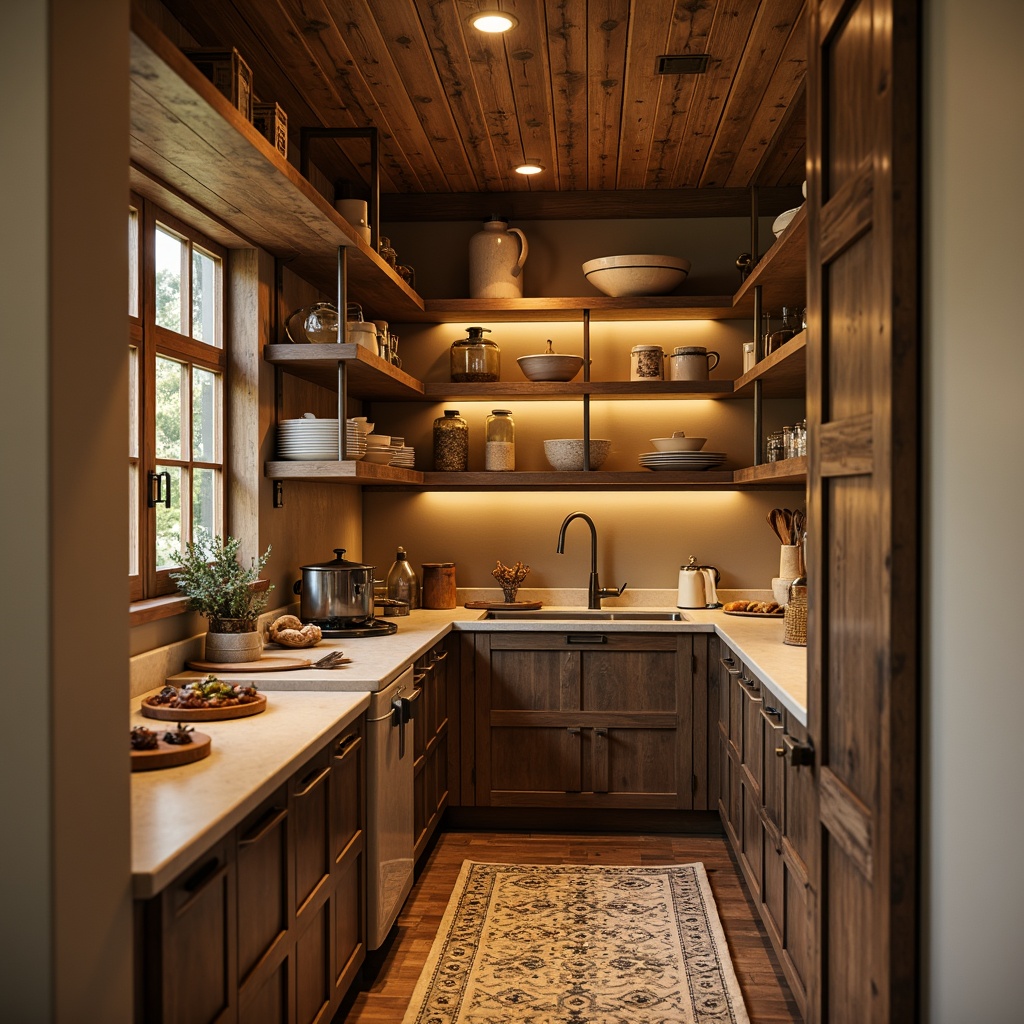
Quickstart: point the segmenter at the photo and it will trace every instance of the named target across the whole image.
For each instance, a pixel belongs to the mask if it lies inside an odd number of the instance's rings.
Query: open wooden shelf
[[[803,307],[806,301],[807,257],[807,236],[806,207],[802,205],[789,225],[753,269],[734,296],[734,308],[738,315],[753,316],[754,287],[760,285],[762,289],[762,308],[765,312],[780,311],[782,307]]]
[[[731,380],[697,382],[693,381],[596,381],[586,382],[579,380],[570,382],[532,382],[528,381],[481,383],[428,382],[423,385],[425,398],[430,401],[507,399],[511,400],[566,399],[578,399],[585,395],[606,398],[679,399],[690,398],[717,399],[734,397],[734,386]]]
[[[167,184],[181,198],[250,243],[283,260],[301,276],[328,294],[337,292],[337,248],[342,245],[348,248],[349,285],[368,315],[400,321],[423,313],[423,301],[379,256],[317,190],[272,146],[153,24],[133,6],[131,18],[130,67],[130,158],[146,174],[134,176],[131,183],[145,194],[153,177]],[[155,201],[165,200],[166,190],[162,188]]]
[[[338,363],[345,362],[349,393],[354,397],[383,400],[424,400],[424,385],[410,375],[355,343],[298,345],[288,343],[264,345],[264,359],[271,364],[285,367],[290,374],[328,389],[336,390],[338,385]]]
[[[616,298],[595,295],[580,297],[527,297],[519,299],[425,299],[423,313],[408,319],[413,322],[450,323],[462,322],[475,323],[484,318],[500,322],[561,322],[582,320],[584,311],[589,311],[592,321],[646,320],[736,319],[748,317],[750,313],[735,309],[732,296],[701,296],[679,295]]]
[[[336,483],[360,485],[369,483],[406,484],[422,488],[424,474],[418,471],[392,466],[348,460],[332,461],[268,461],[265,465],[265,476],[272,479],[327,483]]]
[[[801,331],[774,352],[765,357],[750,370],[735,381],[734,390],[735,397],[749,397],[753,395],[755,381],[762,381],[762,398],[803,398],[805,394],[806,362],[806,331]]]
[[[736,485],[759,485],[782,486],[801,485],[806,482],[807,468],[807,457],[803,456],[736,470],[733,475]]]

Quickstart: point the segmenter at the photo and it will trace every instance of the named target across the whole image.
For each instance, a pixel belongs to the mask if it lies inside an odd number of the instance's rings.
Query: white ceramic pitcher
[[[516,228],[508,228],[508,222],[499,216],[494,215],[484,223],[483,229],[472,236],[469,243],[469,293],[471,298],[518,298],[523,296],[523,266],[528,254],[528,245],[524,233]]]

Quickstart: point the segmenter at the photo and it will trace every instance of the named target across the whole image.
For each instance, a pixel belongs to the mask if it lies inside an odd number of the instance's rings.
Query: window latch
[[[171,482],[170,473],[166,471],[158,473],[150,470],[147,475],[148,485],[148,507],[153,508],[162,502],[166,508],[171,508]]]

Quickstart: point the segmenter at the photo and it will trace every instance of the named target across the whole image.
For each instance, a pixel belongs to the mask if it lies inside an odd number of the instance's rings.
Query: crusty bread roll
[[[299,618],[293,615],[284,615],[273,621],[269,629],[269,640],[284,646],[297,647],[309,647],[319,643],[322,638],[322,632],[319,626],[311,623],[304,625]]]
[[[723,606],[725,611],[744,611],[748,610],[748,606],[751,602],[744,600],[736,600],[734,601],[728,602]]]

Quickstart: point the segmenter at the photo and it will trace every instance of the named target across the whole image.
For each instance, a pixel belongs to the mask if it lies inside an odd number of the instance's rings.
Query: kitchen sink
[[[485,619],[518,620],[526,621],[537,620],[625,621],[665,621],[676,622],[687,621],[687,617],[683,612],[604,609],[581,609],[559,610],[513,611],[491,610],[484,615]]]

